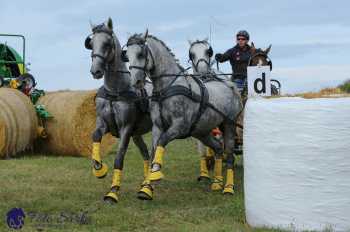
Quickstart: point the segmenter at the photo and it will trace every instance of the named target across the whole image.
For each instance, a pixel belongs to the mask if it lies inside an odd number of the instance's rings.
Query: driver
[[[235,82],[237,87],[242,94],[246,91],[247,79],[247,68],[251,55],[251,48],[248,44],[249,40],[249,33],[244,30],[240,30],[236,35],[236,45],[222,54],[218,52],[215,56],[216,61],[221,63],[229,61],[232,67],[232,81]]]

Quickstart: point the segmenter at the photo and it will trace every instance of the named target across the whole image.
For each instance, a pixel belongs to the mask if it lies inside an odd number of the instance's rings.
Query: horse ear
[[[144,35],[144,39],[147,39],[148,35],[148,29],[147,27],[145,34]]]
[[[264,52],[266,55],[270,52],[272,45],[271,43],[269,46]]]
[[[113,22],[110,16],[107,21],[107,27],[111,30],[113,30]]]
[[[256,51],[255,45],[252,41],[251,46],[251,53],[253,53],[253,55]]]
[[[254,49],[255,49],[255,45],[254,42],[251,42],[251,48]]]
[[[89,21],[91,29],[95,28],[96,27],[95,23],[94,25],[90,19]]]

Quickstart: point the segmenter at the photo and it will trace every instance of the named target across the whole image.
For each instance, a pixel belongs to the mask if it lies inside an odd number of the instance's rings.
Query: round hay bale
[[[12,156],[27,149],[32,147],[34,141],[37,135],[37,131],[38,123],[36,113],[34,107],[29,98],[22,93],[20,91],[8,88],[0,88],[0,154],[0,158],[3,158]]]
[[[95,99],[96,91],[61,91],[48,93],[44,96],[40,98],[38,104],[44,105],[46,109],[53,117],[45,122],[45,126],[48,136],[49,137],[39,142],[38,147],[40,152],[59,155],[66,155],[90,157],[92,148],[92,141],[91,137],[96,125]],[[108,134],[103,137],[101,145],[101,155],[106,155],[111,149],[116,142],[115,138],[109,134]]]

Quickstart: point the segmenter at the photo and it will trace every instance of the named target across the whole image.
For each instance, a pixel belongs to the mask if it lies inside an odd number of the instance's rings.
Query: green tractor
[[[41,90],[35,90],[36,82],[33,76],[29,73],[25,61],[25,55],[26,43],[24,35],[4,34],[0,34],[0,87],[8,87],[20,90],[22,92],[31,98],[34,104],[37,102],[38,98],[45,93]],[[8,45],[4,40],[11,38],[17,38],[21,40],[22,44],[22,55],[19,54],[15,49]]]
[[[52,117],[45,109],[44,105],[38,105],[37,102],[41,96],[45,95],[44,91],[35,88],[37,83],[32,75],[28,72],[29,70],[26,65],[25,60],[25,55],[26,43],[24,35],[4,34],[0,34],[0,87],[6,87],[16,89],[22,92],[30,98],[33,104],[40,119],[44,120]],[[4,40],[11,38],[17,38],[21,40],[22,44],[22,55],[19,54],[15,49],[8,45]]]

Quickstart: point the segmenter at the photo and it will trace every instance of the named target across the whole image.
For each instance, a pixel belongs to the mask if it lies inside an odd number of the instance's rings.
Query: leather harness
[[[98,91],[96,97],[102,98],[107,100],[109,101],[109,105],[111,109],[110,117],[110,121],[113,125],[109,128],[113,136],[119,137],[119,135],[117,129],[117,125],[115,121],[115,114],[113,110],[113,102],[123,101],[126,102],[134,102],[139,110],[144,113],[147,112],[149,108],[147,92],[145,89],[141,89],[140,92],[140,96],[135,92],[136,91],[128,90],[120,92],[113,92],[107,91],[103,85]]]
[[[209,107],[221,115],[222,117],[231,122],[234,122],[235,120],[229,118],[222,112],[209,102],[209,94],[207,89],[203,81],[199,78],[194,75],[187,75],[184,71],[186,70],[182,70],[177,74],[162,74],[152,78],[159,78],[172,76],[175,77],[168,86],[163,89],[159,91],[153,90],[151,98],[153,102],[157,102],[159,106],[159,113],[162,125],[166,131],[169,127],[162,114],[163,102],[164,100],[174,96],[184,96],[200,104],[198,111],[187,135],[183,135],[183,138],[187,137],[192,134],[195,129],[197,124],[205,110]],[[155,62],[154,57],[152,53],[147,44],[145,39],[144,39],[133,43],[133,42],[128,41],[127,46],[133,45],[135,44],[141,47],[144,53],[146,58],[144,66],[129,66],[129,69],[138,69],[144,72],[145,76],[151,73],[155,70]],[[191,86],[187,87],[180,85],[173,85],[176,80],[180,77],[184,77],[187,78],[188,76],[192,77],[199,87],[200,91],[200,94],[193,92]],[[152,64],[151,70],[147,70],[147,65]],[[148,58],[148,54],[151,57],[151,63]]]
[[[161,112],[163,106],[162,102],[166,99],[175,96],[181,95],[186,97],[200,104],[198,111],[187,135],[184,135],[183,138],[187,137],[192,134],[192,133],[196,128],[197,123],[204,112],[208,107],[212,109],[216,112],[220,114],[222,117],[231,122],[234,122],[234,120],[227,117],[224,113],[217,109],[214,105],[209,102],[209,94],[203,80],[193,75],[190,75],[198,85],[200,90],[200,94],[193,92],[191,88],[180,85],[172,85],[175,81],[180,75],[179,75],[170,83],[168,87],[160,91],[153,91],[151,99],[159,104],[160,117],[162,124],[165,128],[163,129],[168,129],[169,127],[166,122]],[[207,82],[214,80],[214,78],[211,78],[206,81]]]

